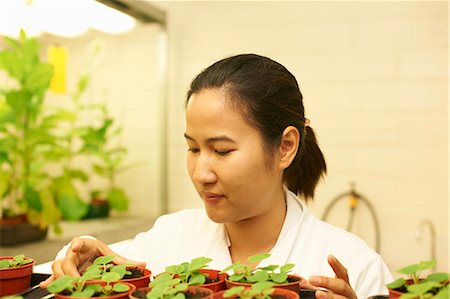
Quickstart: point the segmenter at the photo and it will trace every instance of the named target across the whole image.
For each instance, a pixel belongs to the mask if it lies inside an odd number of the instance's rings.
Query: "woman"
[[[234,262],[245,262],[248,257],[258,253],[270,252],[272,256],[260,265],[293,263],[297,266],[292,271],[308,279],[302,282],[302,287],[318,287],[330,290],[316,292],[316,298],[365,298],[370,295],[386,293],[385,285],[392,277],[380,256],[370,249],[364,242],[347,232],[331,226],[315,218],[296,194],[305,201],[312,200],[317,183],[326,170],[326,164],[304,112],[301,94],[294,76],[279,63],[262,56],[248,54],[230,57],[217,62],[206,69],[195,78],[188,93],[186,108],[186,129],[185,136],[188,147],[187,162],[189,175],[204,204],[205,209],[186,210],[160,217],[149,231],[138,235],[120,256],[98,240],[87,238],[74,238],[70,247],[60,253],[53,265],[53,276],[41,286],[47,285],[51,280],[64,274],[75,275],[98,255],[116,254],[116,262],[142,261],[156,274],[164,270],[165,266],[204,256],[212,258],[211,268],[222,269]]]

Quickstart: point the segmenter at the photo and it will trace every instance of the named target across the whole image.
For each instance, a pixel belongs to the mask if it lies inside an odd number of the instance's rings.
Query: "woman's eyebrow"
[[[211,143],[224,141],[227,142],[236,143],[236,141],[229,137],[225,135],[218,135],[220,136],[215,136],[205,139],[205,143]],[[195,139],[190,136],[186,133],[184,133],[184,137],[188,140],[194,141],[195,143]]]

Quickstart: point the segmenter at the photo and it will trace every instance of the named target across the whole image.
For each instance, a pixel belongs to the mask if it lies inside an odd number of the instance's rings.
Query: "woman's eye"
[[[231,150],[215,150],[216,154],[218,154],[220,156],[224,156],[230,153],[231,152],[233,151]]]
[[[188,151],[194,153],[198,153],[200,150],[197,148],[188,148]]]

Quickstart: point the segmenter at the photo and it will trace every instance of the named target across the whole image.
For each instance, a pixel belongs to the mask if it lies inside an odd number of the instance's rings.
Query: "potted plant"
[[[433,269],[436,264],[436,260],[430,260],[428,261],[424,261],[401,268],[396,272],[409,276],[406,280],[404,278],[400,278],[388,284],[387,286],[389,290],[389,298],[395,299],[399,298],[404,299],[410,299],[415,298],[422,299],[426,298],[443,299],[448,299],[450,294],[450,284],[449,286],[450,273],[431,273],[425,278],[421,278],[421,271]]]
[[[5,256],[0,257],[0,297],[15,294],[24,291],[30,287],[31,275],[33,271],[33,267],[35,262],[33,259],[25,257],[24,255],[18,255],[13,257]]]
[[[47,289],[50,292],[55,294],[55,298],[60,299],[65,299],[74,297],[79,298],[86,298],[99,297],[113,299],[122,299],[129,298],[130,294],[135,290],[135,286],[128,283],[118,282],[121,278],[120,274],[116,272],[111,272],[102,276],[101,282],[88,282],[92,277],[92,272],[86,272],[80,277],[64,276],[52,282]]]
[[[126,148],[117,144],[118,137],[121,135],[122,127],[116,125],[114,119],[110,116],[106,105],[97,105],[100,115],[100,124],[97,126],[87,126],[82,129],[81,137],[83,141],[83,145],[82,152],[86,153],[94,158],[93,169],[96,174],[104,179],[106,186],[103,190],[96,190],[92,192],[91,207],[89,212],[87,218],[93,218],[93,210],[99,209],[98,205],[105,205],[108,212],[110,208],[117,211],[122,212],[127,210],[129,200],[124,190],[116,185],[117,176],[132,167],[132,165],[123,165],[124,160],[127,152]]]
[[[121,276],[120,281],[133,284],[137,288],[147,287],[150,281],[151,271],[143,268],[137,267],[131,264],[125,264],[117,265],[113,263],[114,256],[101,256],[96,258],[93,262],[93,264],[88,267],[84,273],[86,275],[89,277],[89,281],[94,280],[94,282],[101,280],[104,275],[108,275],[108,273],[116,272]]]
[[[29,241],[45,238],[48,226],[53,226],[56,232],[60,231],[58,224],[60,214],[55,202],[53,191],[53,181],[46,171],[46,167],[57,159],[54,154],[54,150],[57,143],[57,137],[54,131],[57,126],[58,115],[50,114],[43,109],[44,101],[44,96],[49,87],[53,71],[50,65],[41,61],[39,57],[39,45],[36,39],[27,37],[24,31],[21,31],[19,40],[4,37],[6,47],[0,50],[0,68],[8,75],[5,81],[11,84],[4,84],[0,90],[0,199],[1,203],[0,240],[0,245],[13,245]]]
[[[225,268],[222,272],[233,271],[233,274],[226,279],[227,289],[236,286],[245,286],[249,287],[251,284],[268,281],[274,283],[274,288],[282,288],[291,290],[298,293],[300,289],[300,283],[301,279],[299,276],[287,274],[296,265],[292,264],[287,264],[282,266],[276,265],[271,265],[264,267],[257,267],[253,269],[248,265],[237,262]],[[270,257],[270,254],[264,253],[252,256],[247,259],[250,265],[259,262]]]
[[[214,295],[214,299],[219,299],[228,298],[232,299],[236,298],[245,299],[270,299],[274,298],[283,299],[299,299],[299,294],[293,291],[280,288],[273,288],[274,284],[271,282],[265,281],[267,282],[260,282],[252,284],[251,287],[237,286],[231,288],[227,290],[219,292]]]
[[[210,289],[214,292],[220,291],[226,288],[225,280],[228,274],[222,273],[218,270],[210,269],[205,269],[212,260],[212,259],[204,257],[193,258],[190,262],[184,262],[178,265],[172,265],[165,268],[166,272],[173,275],[176,277],[180,278],[182,283],[186,283],[190,285],[200,286],[206,288]]]
[[[209,289],[197,286],[191,286],[187,283],[182,282],[180,278],[177,278],[172,274],[165,272],[159,275],[152,281],[150,283],[148,288],[142,288],[133,293],[132,298],[149,299],[208,299],[212,299],[213,291]]]

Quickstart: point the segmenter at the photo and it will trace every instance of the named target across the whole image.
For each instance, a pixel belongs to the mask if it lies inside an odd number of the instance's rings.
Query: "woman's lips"
[[[219,201],[223,198],[224,198],[224,195],[214,193],[210,192],[201,192],[201,195],[204,201],[210,203],[215,203]]]

